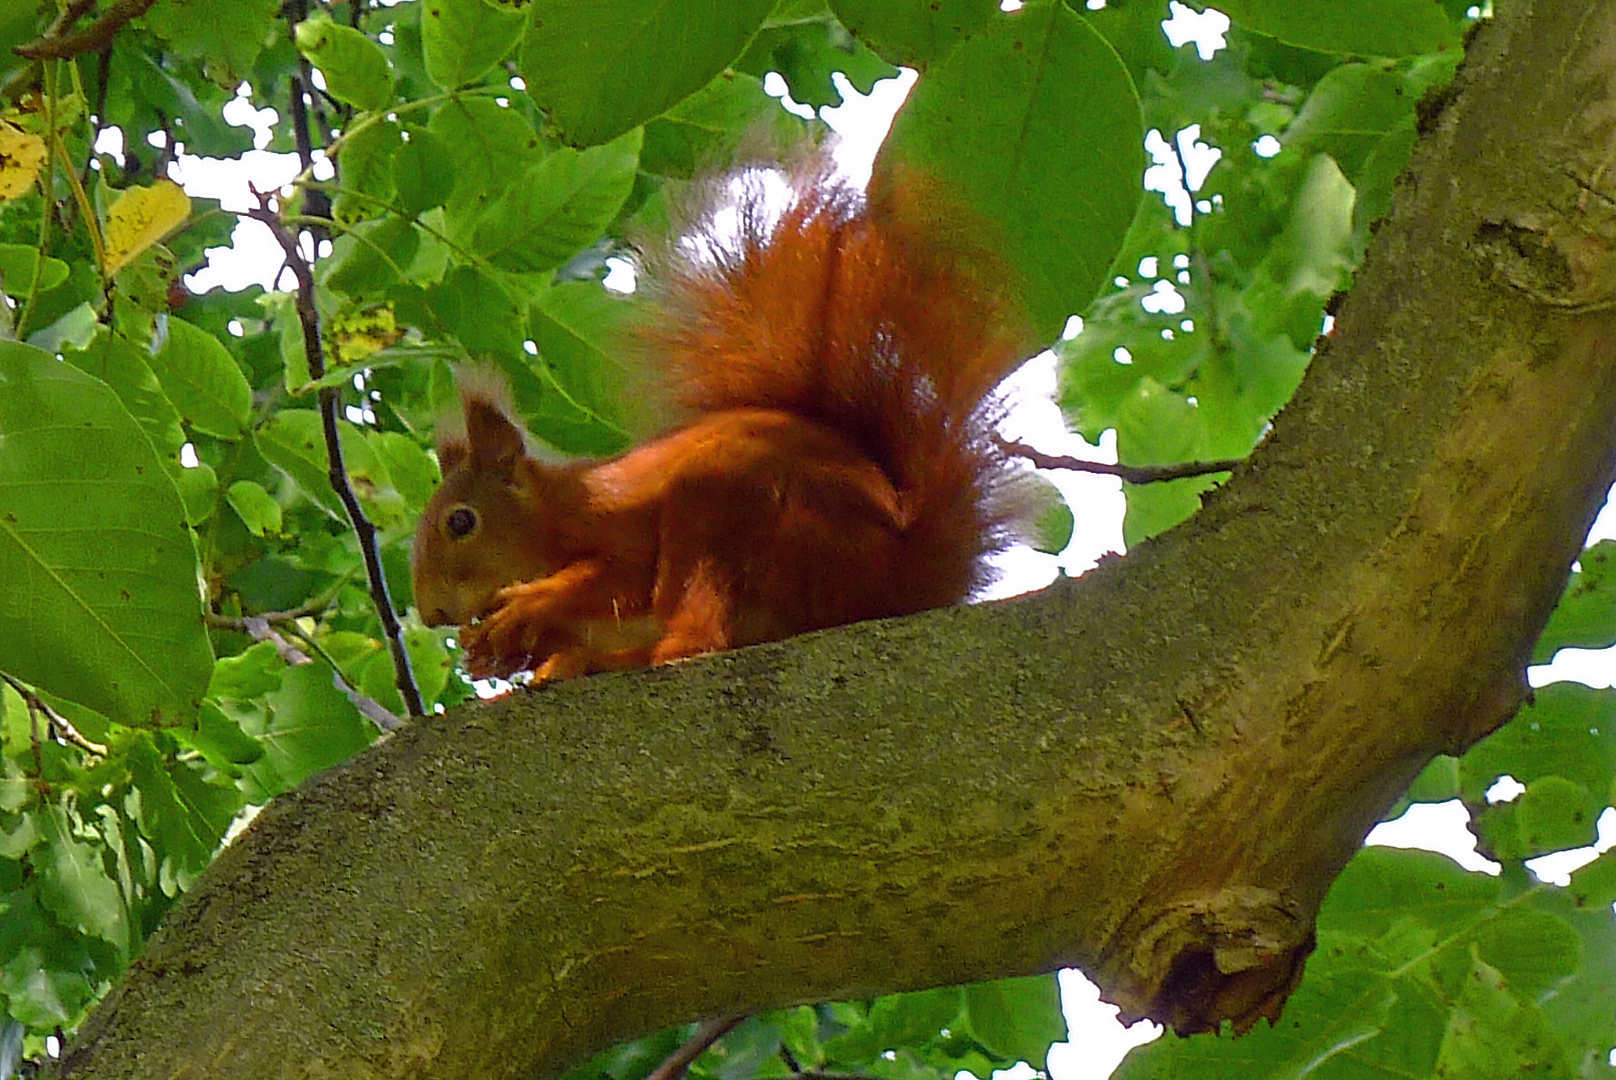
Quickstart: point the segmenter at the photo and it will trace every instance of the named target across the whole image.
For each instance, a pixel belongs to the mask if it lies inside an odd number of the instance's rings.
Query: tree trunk
[[[179,905],[55,1070],[68,1077],[550,1076],[596,1049],[679,1020],[1077,966],[1127,1009],[1190,1029],[1274,1012],[1300,970],[1321,896],[1368,831],[1433,753],[1458,751],[1508,718],[1525,695],[1524,664],[1616,471],[1615,171],[1616,6],[1604,0],[1511,0],[1479,35],[1446,107],[1434,117],[1330,338],[1270,437],[1192,521],[1083,577],[1027,598],[842,629],[663,669],[577,681],[421,722],[270,806]]]

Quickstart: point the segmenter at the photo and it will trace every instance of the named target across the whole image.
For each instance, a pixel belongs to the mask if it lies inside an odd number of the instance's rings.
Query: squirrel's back
[[[907,598],[898,614],[958,602],[987,583],[986,556],[1006,546],[1014,501],[1007,496],[1007,466],[992,429],[1001,412],[993,389],[1024,357],[1020,317],[1005,270],[972,233],[968,217],[925,184],[910,180],[871,198],[835,180],[818,164],[786,177],[785,189],[744,173],[732,186],[739,199],[704,213],[672,251],[652,263],[657,316],[644,335],[654,363],[668,375],[670,397],[697,414],[752,407],[777,410],[815,421],[848,437],[891,479],[909,513],[905,570],[893,593]]]

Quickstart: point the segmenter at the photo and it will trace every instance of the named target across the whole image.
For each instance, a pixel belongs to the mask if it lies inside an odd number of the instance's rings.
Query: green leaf
[[[40,814],[27,813],[5,821],[4,826],[0,828],[0,858],[15,860],[23,858],[27,851],[44,838],[39,824]],[[0,790],[0,808],[11,814],[27,805],[33,795],[33,785],[10,758],[0,759],[0,777],[4,778]]]
[[[181,741],[203,755],[211,765],[227,775],[238,776],[240,771],[235,766],[251,764],[263,756],[262,745],[242,732],[237,722],[226,714],[213,702],[205,701],[200,711],[197,731],[180,734]]]
[[[361,222],[335,241],[325,283],[332,289],[358,299],[368,299],[381,295],[386,288],[399,282],[410,268],[420,247],[419,233],[409,220],[390,214],[376,220]]]
[[[150,366],[147,349],[137,346],[122,334],[99,327],[86,350],[64,348],[61,355],[69,363],[110,387],[137,422],[158,453],[171,457],[176,456],[186,440],[179,414],[167,397]]]
[[[1506,1075],[1569,1079],[1574,1076],[1540,1010],[1512,993],[1507,979],[1478,957],[1473,957],[1468,978],[1463,980],[1458,1006],[1449,1017],[1435,1071],[1439,1077],[1473,1077],[1479,1080]]]
[[[822,1068],[825,1063],[824,1049],[819,1034],[819,1017],[811,1006],[798,1006],[768,1014],[780,1032],[780,1043],[805,1069],[814,1070]]]
[[[306,497],[339,521],[346,515],[340,499],[330,485],[326,451],[319,414],[311,409],[282,409],[269,418],[255,433],[255,445],[264,458],[288,475]]]
[[[1529,901],[1540,912],[1561,918],[1577,934],[1577,964],[1574,970],[1563,973],[1548,992],[1522,993],[1541,1009],[1558,1038],[1567,1059],[1581,1063],[1581,1077],[1610,1077],[1612,1071],[1607,1066],[1602,1072],[1597,1063],[1608,1063],[1609,1047],[1616,1039],[1608,1003],[1616,1000],[1616,920],[1612,919],[1609,899],[1603,905],[1587,905],[1588,896],[1576,897],[1576,878],[1571,889],[1540,887],[1530,894]]]
[[[1616,691],[1595,689],[1576,683],[1561,682],[1536,689],[1533,701],[1502,727],[1474,746],[1459,760],[1462,797],[1473,804],[1481,802],[1487,789],[1501,776],[1510,775],[1527,786],[1544,777],[1557,776],[1573,782],[1602,798],[1608,793],[1612,775],[1616,775]]]
[[[126,950],[130,943],[123,898],[117,883],[107,875],[101,856],[101,847],[77,839],[70,814],[58,804],[44,809],[39,818],[45,844],[32,850],[29,861],[36,871],[41,904],[65,925],[102,938],[121,950]]]
[[[444,205],[454,191],[459,164],[455,159],[445,138],[429,129],[411,129],[409,140],[399,147],[393,157],[395,183],[399,209],[407,215],[418,215],[432,208]]]
[[[217,476],[213,468],[205,463],[199,463],[193,467],[174,466],[170,468],[170,474],[183,505],[187,524],[194,528],[199,526],[211,516],[217,504],[218,488]]]
[[[1616,540],[1602,540],[1584,551],[1579,559],[1579,570],[1573,573],[1535,648],[1532,660],[1534,664],[1548,663],[1558,649],[1567,647],[1599,649],[1616,644]]]
[[[341,186],[333,202],[332,214],[339,223],[350,225],[381,213],[396,196],[394,156],[403,149],[402,128],[392,121],[366,122],[358,124],[344,137],[335,155],[341,172]]]
[[[42,4],[23,2],[0,6],[0,83],[10,81],[13,72],[33,62],[17,55],[12,51],[15,47],[34,40],[49,27],[50,23],[41,11]],[[55,10],[50,9],[50,17],[55,18]]]
[[[1144,124],[1132,81],[1113,48],[1077,14],[1054,0],[1037,0],[959,46],[917,86],[897,118],[877,164],[877,178],[901,179],[901,164],[942,182],[944,196],[957,193],[998,227],[1002,251],[1025,285],[1025,304],[1038,340],[1053,341],[1070,316],[1085,309],[1105,280],[1129,229],[1142,196]],[[1082,198],[1071,197],[1071,176],[1082,176]]]
[[[532,0],[519,66],[529,94],[550,116],[569,145],[592,146],[609,142],[660,114],[700,88],[739,57],[772,8],[775,0],[734,0],[721,4],[647,3],[642,0]]]
[[[760,32],[734,67],[761,79],[772,71],[785,79],[792,100],[814,109],[840,106],[845,102],[834,78],[840,73],[857,92],[868,94],[879,80],[895,77],[899,71],[848,32],[836,19],[822,10],[803,20],[772,25]]]
[[[24,1024],[43,1030],[72,1022],[94,995],[94,989],[84,974],[66,961],[60,948],[48,949],[32,945],[5,955],[7,961],[0,969],[0,992],[6,996],[8,1015]],[[85,950],[76,942],[74,951],[82,955]]]
[[[1331,0],[1220,0],[1215,6],[1237,23],[1290,44],[1329,53],[1398,57],[1434,52],[1459,45],[1457,31],[1440,6],[1427,0],[1354,0],[1349,4]]]
[[[157,49],[144,48],[128,34],[119,34],[113,44],[103,122],[125,126],[125,130],[150,132],[174,124],[184,130],[187,151],[206,156],[234,156],[252,147],[251,132],[225,123],[220,112],[229,98],[218,85],[206,82],[195,64],[175,64]],[[147,18],[172,15],[175,44],[191,52],[233,92],[242,80],[216,59],[229,55],[216,47],[212,36],[222,33],[249,51],[257,47],[244,35],[236,38],[231,18],[214,20],[183,9],[207,0],[169,0],[147,13]],[[266,6],[272,10],[279,5],[261,0],[248,0],[231,6],[232,17],[257,8],[256,18],[262,18]]]
[[[225,347],[209,333],[181,319],[166,319],[166,339],[153,358],[152,367],[166,395],[186,421],[197,430],[225,440],[237,439],[244,433],[251,411],[251,390],[238,364]]]
[[[1354,191],[1332,158],[1319,154],[1308,161],[1293,196],[1284,225],[1258,267],[1252,286],[1253,296],[1246,302],[1250,311],[1283,310],[1282,304],[1269,301],[1263,286],[1270,282],[1280,290],[1283,303],[1299,299],[1303,326],[1300,344],[1310,345],[1322,325],[1322,302],[1347,282],[1347,276],[1355,260],[1351,246]],[[1288,388],[1276,407],[1290,397]],[[1301,376],[1298,368],[1292,378]]]
[[[1610,907],[1616,900],[1616,847],[1607,850],[1572,874],[1569,891],[1578,907],[1593,910]]]
[[[1310,93],[1302,109],[1285,134],[1285,146],[1302,152],[1321,151],[1331,154],[1348,180],[1356,182],[1367,160],[1387,136],[1410,123],[1415,103],[1401,74],[1369,63],[1346,64],[1331,70]]]
[[[255,434],[255,444],[266,459],[286,473],[311,500],[339,521],[346,522],[347,512],[330,481],[328,455],[320,414],[313,410],[283,409],[270,418]],[[340,444],[349,481],[367,512],[375,508],[374,500],[383,492],[392,489],[390,480],[361,432],[344,419],[337,422]]]
[[[372,741],[376,729],[361,717],[350,700],[334,685],[334,671],[321,662],[294,666],[286,671],[280,688],[265,696],[263,710],[243,711],[236,716],[244,732],[262,742],[265,756],[246,767],[243,786],[254,803],[292,789],[315,772],[348,759]]]
[[[524,21],[519,9],[501,7],[484,0],[435,0],[421,7],[422,44],[426,71],[434,83],[447,90],[475,81],[510,51],[522,36]]]
[[[432,115],[427,130],[442,142],[443,151],[453,159],[453,193],[449,201],[451,224],[461,219],[475,224],[480,209],[505,189],[520,180],[531,165],[546,155],[545,147],[523,114],[483,97],[464,97],[448,101]]]
[[[985,29],[999,14],[999,0],[939,0],[929,3],[892,3],[885,0],[832,0],[831,7],[840,22],[889,62],[924,70],[929,63],[939,60],[968,37]]]
[[[962,989],[957,987],[944,988],[878,997],[871,1005],[868,1017],[868,1032],[864,1040],[866,1061],[884,1052],[910,1046],[936,1038],[942,1030],[959,1016],[963,1004]],[[827,1053],[844,1061],[850,1047],[844,1035],[827,1044]]]
[[[1150,72],[1169,73],[1175,69],[1175,51],[1162,31],[1163,13],[1159,4],[1149,3],[1108,4],[1097,11],[1084,4],[1084,16],[1095,29],[1105,36],[1117,51],[1138,87],[1145,88],[1153,77]],[[1161,130],[1178,130],[1182,125],[1160,124]],[[1197,62],[1198,68],[1207,66]]]
[[[762,81],[754,75],[727,71],[646,125],[640,161],[642,171],[672,177],[688,178],[713,165],[723,151],[745,138],[754,138],[768,145],[788,145],[802,138],[802,124],[764,91]]]
[[[448,271],[442,282],[425,290],[425,305],[431,319],[431,336],[458,341],[472,358],[514,357],[522,350],[524,306],[504,284],[502,278],[472,266],[461,266]]]
[[[596,240],[617,215],[633,186],[643,133],[635,129],[612,142],[580,152],[563,148],[529,168],[525,176],[491,205],[475,227],[473,247],[497,267],[532,274],[553,269]]]
[[[53,322],[28,336],[27,343],[51,353],[56,353],[71,349],[83,350],[89,346],[101,328],[94,307],[88,303],[80,303],[64,313]]]
[[[1581,785],[1557,776],[1546,776],[1532,782],[1517,800],[1485,807],[1475,818],[1475,830],[1487,854],[1499,860],[1524,860],[1548,853],[1592,844],[1597,837],[1596,820],[1604,802]]]
[[[1533,781],[1513,803],[1524,839],[1534,853],[1544,853],[1591,845],[1597,840],[1597,819],[1604,806],[1604,792],[1594,794],[1579,784],[1559,776],[1547,776]]]
[[[1356,191],[1353,213],[1355,239],[1359,246],[1366,246],[1369,227],[1390,209],[1393,189],[1396,179],[1406,168],[1418,138],[1414,117],[1411,113],[1401,125],[1376,144],[1354,179]]]
[[[1056,975],[1050,974],[972,984],[964,988],[965,1003],[971,1032],[991,1049],[1009,1058],[1026,1062],[1039,1070],[1046,1069],[1049,1046],[1068,1037]]]
[[[1048,554],[1060,554],[1070,543],[1075,527],[1075,516],[1056,486],[1035,473],[1025,478],[1022,485],[1026,490],[1025,497],[1032,508],[1026,542],[1036,551]]]
[[[1443,802],[1459,797],[1460,789],[1458,759],[1450,755],[1442,754],[1433,759],[1414,781],[1405,797],[1412,802]]]
[[[98,940],[63,926],[46,911],[39,898],[37,879],[14,891],[0,895],[0,957],[6,961],[0,969],[0,993],[6,997],[6,1012],[15,1018],[47,1030],[53,1025],[72,1021],[94,994],[86,974],[95,968],[87,947]],[[111,951],[101,946],[100,953]]]
[[[43,292],[56,287],[67,279],[69,269],[66,262],[46,256],[42,261],[36,248],[19,244],[0,244],[0,290],[15,297],[26,297],[35,287],[35,274],[39,274],[36,291]]]
[[[277,26],[276,17],[281,7],[280,0],[234,0],[223,5],[209,0],[159,0],[144,16],[146,26],[155,34],[168,40],[176,56],[205,60],[216,67],[211,73],[220,85],[233,88],[248,77],[250,68],[263,49],[273,43],[285,29]],[[194,152],[207,153],[207,148],[197,147]]]
[[[166,762],[148,739],[136,739],[128,746],[126,758],[134,787],[141,794],[136,815],[140,833],[150,841],[160,862],[164,893],[172,896],[188,886],[213,857],[243,801],[241,791],[232,783],[206,780],[194,765],[183,762]]]
[[[296,46],[323,74],[329,94],[339,100],[369,112],[380,111],[394,100],[393,78],[386,54],[379,45],[359,30],[333,22],[324,14],[298,24],[295,29]]]
[[[367,435],[367,442],[392,483],[412,513],[420,514],[440,480],[437,464],[415,440],[398,432],[371,431]]]
[[[537,347],[536,382],[519,376],[512,381],[515,403],[533,432],[566,453],[604,455],[621,451],[633,431],[646,435],[666,424],[666,416],[658,413],[654,395],[637,392],[645,378],[623,362],[624,349],[631,341],[632,304],[593,281],[562,283],[538,295],[529,316],[527,332]]]
[[[278,655],[274,644],[266,641],[255,644],[237,655],[220,658],[216,663],[208,688],[209,698],[225,700],[231,699],[252,700],[279,688],[286,668]]]
[[[454,658],[443,641],[449,632],[424,626],[412,619],[404,628],[404,639],[412,670],[423,701],[430,702],[438,700],[447,687],[454,670]],[[396,687],[396,676],[389,655],[385,669],[390,697],[398,696],[401,709],[402,700]]]
[[[195,551],[173,483],[128,412],[105,385],[37,350],[11,342],[0,342],[0,531],[0,644],[0,670],[129,725],[186,723],[194,716],[212,667],[211,649],[203,627]]]
[[[280,506],[259,483],[249,480],[238,480],[230,485],[225,494],[226,501],[232,507],[251,533],[256,536],[277,535],[282,529],[282,516]]]
[[[1198,408],[1190,404],[1185,394],[1173,392],[1149,377],[1141,379],[1117,412],[1118,459],[1129,465],[1146,465],[1197,460],[1205,443],[1205,420]],[[1171,527],[1191,515],[1200,507],[1200,494],[1213,486],[1212,478],[1200,477],[1141,485],[1124,484],[1128,502],[1124,525],[1124,540],[1129,546]]]

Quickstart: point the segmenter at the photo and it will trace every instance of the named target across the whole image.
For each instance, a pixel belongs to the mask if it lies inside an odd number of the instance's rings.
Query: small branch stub
[[[1133,986],[1120,1018],[1126,1023],[1147,1016],[1173,1027],[1180,1035],[1216,1029],[1221,1020],[1229,1019],[1237,1031],[1247,1031],[1261,1018],[1276,1020],[1287,997],[1301,978],[1305,962],[1315,945],[1312,923],[1281,895],[1257,886],[1231,886],[1207,898],[1179,903],[1158,915],[1153,923],[1136,936],[1128,966]]]

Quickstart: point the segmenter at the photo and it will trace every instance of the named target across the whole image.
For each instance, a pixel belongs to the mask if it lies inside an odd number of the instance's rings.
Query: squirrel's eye
[[[462,506],[456,508],[450,512],[446,519],[446,525],[449,535],[458,539],[467,537],[477,528],[478,518],[477,513],[468,507]]]

